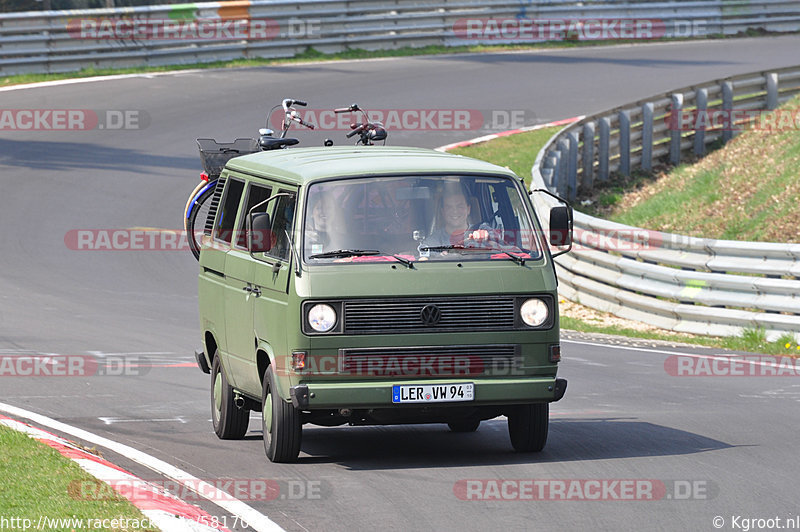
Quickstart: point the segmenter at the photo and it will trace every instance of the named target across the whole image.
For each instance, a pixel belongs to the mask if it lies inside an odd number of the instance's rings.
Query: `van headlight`
[[[324,304],[317,304],[309,309],[307,317],[309,325],[314,331],[322,333],[328,332],[336,325],[337,317],[336,311],[330,305]]]
[[[549,310],[547,305],[543,300],[536,298],[532,298],[527,300],[520,306],[520,316],[525,324],[532,327],[539,327],[547,321],[549,314]]]

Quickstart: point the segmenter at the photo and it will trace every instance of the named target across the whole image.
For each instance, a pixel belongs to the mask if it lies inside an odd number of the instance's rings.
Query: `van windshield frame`
[[[493,261],[518,257],[525,260],[540,260],[544,256],[541,230],[530,203],[518,179],[503,175],[469,174],[458,175],[414,174],[334,178],[312,182],[308,187],[304,200],[301,249],[303,263],[313,265],[358,262]]]

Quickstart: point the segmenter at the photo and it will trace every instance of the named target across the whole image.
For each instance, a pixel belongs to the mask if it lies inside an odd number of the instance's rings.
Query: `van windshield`
[[[463,261],[536,259],[541,257],[541,247],[538,235],[521,188],[511,178],[490,176],[387,176],[324,181],[310,185],[306,198],[303,238],[303,255],[306,262],[312,264],[339,262],[418,261]]]

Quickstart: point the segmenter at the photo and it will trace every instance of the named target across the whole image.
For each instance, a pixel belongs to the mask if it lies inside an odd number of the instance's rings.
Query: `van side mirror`
[[[250,229],[247,236],[248,242],[248,248],[251,253],[267,252],[271,249],[273,244],[272,240],[271,223],[269,213],[261,213],[253,213],[249,214]]]
[[[557,247],[571,246],[572,242],[572,216],[571,207],[567,206],[557,206],[550,209],[549,232],[549,236],[550,244]]]

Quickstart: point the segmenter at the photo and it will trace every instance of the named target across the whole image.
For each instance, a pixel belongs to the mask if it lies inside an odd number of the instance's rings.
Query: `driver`
[[[490,240],[490,228],[487,224],[469,225],[469,219],[471,208],[470,203],[461,187],[447,187],[445,191],[437,218],[436,227],[425,241],[425,245],[432,247],[453,245],[458,246],[466,246],[468,241],[476,243],[476,248]]]

